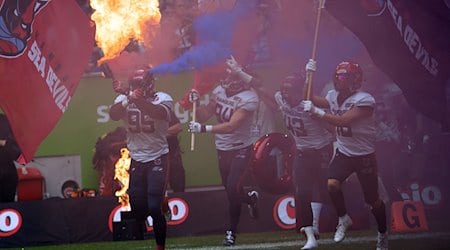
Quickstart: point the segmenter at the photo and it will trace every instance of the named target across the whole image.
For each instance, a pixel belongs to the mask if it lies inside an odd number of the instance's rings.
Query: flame
[[[119,203],[121,203],[123,207],[129,207],[129,196],[127,192],[127,191],[129,187],[129,173],[128,171],[130,167],[131,163],[131,158],[129,154],[129,150],[127,148],[123,148],[119,151],[121,152],[121,156],[115,164],[115,171],[114,180],[118,180],[119,181],[121,185],[121,189],[115,192],[115,196],[119,197],[118,199]]]
[[[106,60],[111,59],[119,55],[129,43],[131,41],[136,40],[143,43],[146,47],[151,47],[151,40],[155,37],[156,31],[159,27],[161,17],[158,0],[135,0],[131,1],[115,0],[90,0],[91,7],[96,11],[92,15],[92,19],[96,24],[96,40],[97,44],[103,51],[104,57],[99,60],[99,63]]]

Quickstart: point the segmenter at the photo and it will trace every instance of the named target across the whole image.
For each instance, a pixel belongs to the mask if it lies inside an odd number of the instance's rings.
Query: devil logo
[[[34,19],[38,12],[44,8],[50,0],[1,0],[0,19],[0,57],[13,58],[20,56],[25,50],[27,42],[31,36]]]

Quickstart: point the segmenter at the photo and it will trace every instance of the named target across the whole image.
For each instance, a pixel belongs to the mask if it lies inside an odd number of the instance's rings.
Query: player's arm
[[[311,101],[313,102],[315,106],[322,108],[329,109],[329,104],[325,97],[318,96],[314,95],[311,96]]]
[[[227,134],[231,133],[239,127],[244,122],[247,117],[252,116],[253,112],[254,111],[248,111],[242,108],[235,111],[228,122],[224,122],[219,124],[214,125],[210,125],[208,126],[212,126],[210,132],[218,134]]]
[[[215,112],[215,108],[216,104],[214,100],[212,99],[211,98],[209,102],[207,105],[203,106],[197,108],[196,115],[196,120],[201,123],[205,122],[211,118],[213,116]]]
[[[328,113],[321,109],[316,107],[309,101],[304,101],[304,110],[313,113],[317,117],[333,125],[338,126],[348,126],[356,121],[372,116],[374,110],[372,106],[354,106],[348,111],[341,115],[336,115]]]
[[[128,105],[128,101],[126,98],[123,100],[113,104],[110,108],[109,113],[111,119],[115,121],[117,121],[123,118],[126,114],[126,108]]]
[[[164,104],[163,103],[159,104],[154,104],[147,101],[143,98],[139,98],[133,101],[136,104],[137,108],[149,114],[149,116],[155,119],[164,120],[168,120],[170,116],[169,117],[170,112],[170,108],[168,107]]]
[[[269,93],[269,91],[265,88],[261,86],[262,87],[253,87],[253,88],[258,95],[259,98],[266,104],[269,109],[273,112],[277,111],[279,107],[275,100],[274,95],[273,93]]]

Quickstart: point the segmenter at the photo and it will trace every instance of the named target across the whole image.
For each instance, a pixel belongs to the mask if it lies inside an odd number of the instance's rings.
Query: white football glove
[[[200,95],[198,91],[196,89],[192,89],[189,93],[189,102],[193,103],[198,101],[200,99]]]
[[[213,125],[203,125],[198,122],[191,121],[189,124],[189,128],[188,131],[192,133],[210,132],[212,131],[212,129]]]
[[[302,101],[303,106],[303,110],[306,112],[309,112],[314,114],[318,116],[319,117],[323,117],[325,115],[325,111],[319,108],[315,107],[311,101],[309,100],[306,100]]]
[[[308,71],[312,72],[315,72],[317,69],[317,62],[315,60],[311,59],[309,59],[307,65],[306,63],[305,69],[308,73]]]
[[[238,74],[241,70],[242,72],[242,68],[238,63],[233,56],[230,56],[226,61],[226,63],[232,74]]]
[[[237,62],[232,55],[231,55],[229,59],[226,60],[226,64],[228,65],[229,69],[227,69],[227,72],[231,74],[234,74],[240,77],[245,83],[249,83],[252,81],[253,77],[244,71],[243,70],[243,69]]]

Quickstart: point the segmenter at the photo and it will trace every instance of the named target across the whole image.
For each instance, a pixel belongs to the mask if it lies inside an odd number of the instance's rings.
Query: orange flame
[[[115,196],[119,197],[118,200],[122,205],[124,207],[129,207],[129,196],[127,192],[127,191],[129,187],[129,173],[128,171],[130,167],[131,163],[131,158],[129,154],[129,152],[127,148],[122,148],[120,152],[121,152],[121,156],[115,164],[115,173],[114,180],[118,180],[119,181],[121,185],[121,189],[115,192]]]
[[[103,51],[104,57],[99,60],[99,63],[106,60],[111,59],[117,56],[121,53],[131,40],[136,40],[144,43],[144,46],[151,47],[151,40],[155,37],[156,31],[159,27],[161,17],[158,0],[135,0],[131,1],[115,0],[90,0],[91,7],[96,11],[92,14],[92,18],[96,25],[96,38],[97,44]]]

